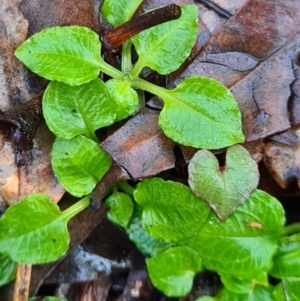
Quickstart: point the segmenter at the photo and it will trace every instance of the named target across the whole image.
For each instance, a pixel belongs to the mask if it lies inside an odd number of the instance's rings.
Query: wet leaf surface
[[[227,150],[225,166],[220,167],[217,158],[210,152],[206,150],[199,150],[191,160],[188,168],[189,172],[189,184],[193,192],[200,198],[208,202],[210,206],[221,220],[225,220],[231,213],[235,211],[237,207],[245,202],[249,197],[252,192],[257,186],[259,178],[259,174],[256,162],[251,157],[249,153],[240,145],[230,146]]]

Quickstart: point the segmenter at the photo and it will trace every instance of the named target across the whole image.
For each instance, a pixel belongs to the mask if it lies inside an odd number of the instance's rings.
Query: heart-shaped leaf
[[[259,174],[257,165],[246,149],[239,145],[236,145],[228,148],[226,158],[226,165],[224,169],[220,169],[218,161],[214,155],[209,150],[199,150],[192,159],[189,165],[189,184],[193,192],[200,198],[205,199],[221,220],[225,220],[239,205],[246,201],[251,193],[257,186],[259,178]]]

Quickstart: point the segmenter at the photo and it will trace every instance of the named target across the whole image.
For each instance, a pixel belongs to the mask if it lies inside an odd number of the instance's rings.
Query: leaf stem
[[[62,213],[62,218],[67,221],[88,207],[89,207],[90,201],[90,195],[88,195],[64,211]]]
[[[117,183],[117,187],[128,195],[132,197],[133,197],[133,194],[135,189],[130,185],[129,185],[127,181],[121,181]]]
[[[300,233],[300,222],[296,223],[293,224],[289,225],[288,225],[284,227],[283,228],[281,235],[282,236],[289,236],[295,234]]]
[[[164,88],[151,83],[144,80],[140,78],[135,78],[137,79],[133,80],[132,87],[136,89],[140,89],[148,92],[158,96],[163,99],[167,97],[169,92],[168,90]]]
[[[126,41],[122,46],[122,58],[121,69],[123,73],[128,74],[129,74],[132,69],[131,52],[131,48],[132,44],[130,40],[128,41]]]
[[[115,79],[120,79],[120,80],[124,79],[127,75],[125,74],[121,71],[115,68],[101,59],[101,61],[99,61],[99,67],[102,72],[106,74]]]

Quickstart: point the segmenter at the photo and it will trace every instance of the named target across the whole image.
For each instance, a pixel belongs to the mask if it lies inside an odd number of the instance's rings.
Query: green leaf
[[[131,39],[139,56],[138,60],[132,74],[136,78],[143,67],[147,66],[161,74],[168,74],[178,69],[189,55],[196,40],[196,37],[198,33],[198,26],[197,22],[198,18],[198,10],[196,5],[181,5],[181,17],[176,20],[164,23],[143,31]]]
[[[274,288],[273,294],[276,301],[300,301],[300,278],[286,278]]]
[[[261,273],[263,274],[258,275],[254,278],[250,279],[241,279],[234,277],[226,275],[221,275],[221,280],[225,287],[230,291],[239,294],[248,294],[248,293],[255,285],[259,284],[265,286],[269,286],[268,277],[266,273]]]
[[[125,229],[131,241],[133,241],[139,250],[145,254],[152,256],[154,256],[172,247],[172,244],[159,239],[156,239],[150,236],[150,234],[143,228],[141,219],[142,217],[142,209],[140,205],[135,204],[134,212],[129,224]]]
[[[255,190],[247,201],[236,210],[229,218],[222,222],[212,213],[198,234],[186,241],[180,242],[181,245],[185,245],[197,251],[202,260],[203,265],[207,268],[220,274],[231,275],[238,278],[254,278],[259,274],[268,271],[272,264],[272,256],[276,250],[278,241],[285,221],[284,212],[282,206],[278,200],[264,192],[259,190]]]
[[[168,241],[177,241],[191,237],[199,231],[205,222],[209,214],[210,210],[206,203],[197,198],[190,190],[190,189],[182,184],[169,181],[166,182],[159,178],[152,178],[144,180],[139,184],[134,192],[134,197],[137,203],[143,207],[142,222],[143,227],[149,232],[151,236]]]
[[[22,200],[8,208],[0,221],[0,252],[10,257],[13,261],[33,264],[46,263],[56,260],[67,252],[70,239],[67,228],[67,223],[69,219],[89,205],[89,199],[83,199],[68,209],[61,213],[58,206],[50,200],[48,196],[41,194],[34,194],[26,197]]]
[[[233,96],[225,86],[215,80],[210,78],[193,76],[194,77],[186,78],[174,89],[169,91],[165,90],[162,96],[164,103],[164,107],[159,117],[159,124],[165,134],[173,140],[181,144],[198,148],[217,149],[245,141],[242,131],[241,114],[238,106]]]
[[[123,23],[130,20],[135,12],[139,6],[143,1],[144,0],[117,0],[119,1],[111,0],[105,0],[102,8],[102,12],[106,20],[110,23],[115,26],[121,25]]]
[[[210,206],[221,220],[225,220],[239,205],[245,202],[256,187],[259,179],[259,174],[257,165],[250,155],[247,150],[240,145],[236,145],[228,148],[226,156],[226,164],[224,169],[220,167],[217,159],[209,150],[199,150],[194,156],[190,162],[189,167],[189,184],[192,191],[200,198],[208,202]]]
[[[75,138],[68,140],[61,138],[56,138],[53,146],[52,155],[52,166],[55,174],[62,186],[70,193],[75,196],[80,197],[91,193],[99,181],[110,168],[112,161],[111,157],[103,150],[99,147],[97,143],[83,136],[76,136]]]
[[[10,282],[15,279],[17,267],[17,263],[13,261],[6,255],[0,253],[0,286],[2,286]],[[1,226],[1,222],[0,220],[0,224]],[[0,239],[1,241],[1,237]]]
[[[237,294],[228,290],[225,287],[223,290],[221,296],[218,300],[223,301],[275,301],[275,300],[272,293],[272,287],[256,286],[255,286],[247,293],[249,294]]]
[[[47,79],[61,81],[70,85],[80,85],[89,81],[97,78],[99,73],[102,60],[100,56],[100,50],[101,46],[98,35],[86,27],[73,26],[67,27],[56,27],[48,28],[37,33],[32,36],[27,40],[16,50],[15,54],[19,60],[23,62],[30,70]]]
[[[43,114],[50,130],[57,136],[61,138],[70,139],[78,135],[83,134],[88,137],[92,138],[95,136],[94,131],[102,127],[110,125],[114,123],[116,115],[115,110],[115,104],[105,84],[100,79],[96,79],[84,85],[74,87],[58,82],[54,81],[49,84],[43,96]]]
[[[191,290],[195,274],[202,270],[201,261],[196,252],[186,247],[174,247],[156,256],[146,260],[150,278],[155,287],[162,291],[165,295],[174,297],[186,295]]]
[[[278,250],[273,258],[273,266],[269,273],[273,276],[278,278],[295,277],[300,277],[300,233],[287,237],[282,237],[278,246]]]
[[[112,195],[107,198],[105,202],[110,209],[107,215],[110,221],[111,221],[125,228],[130,220],[133,213],[133,202],[130,196],[129,196],[125,193],[120,192],[116,190],[114,191],[113,191]]]
[[[116,104],[115,110],[117,115],[115,121],[121,120],[131,115],[137,110],[139,103],[138,95],[136,91],[130,87],[131,82],[128,80],[111,79],[105,83],[110,90],[111,95],[114,100]]]

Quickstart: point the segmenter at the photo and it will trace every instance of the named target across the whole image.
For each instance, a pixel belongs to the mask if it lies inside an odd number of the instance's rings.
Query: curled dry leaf
[[[297,143],[293,146],[272,141],[268,142],[265,146],[265,150],[264,163],[268,170],[281,188],[286,188],[292,183],[296,181],[300,188],[300,142],[298,138]],[[300,128],[298,127],[290,131],[300,137]]]

